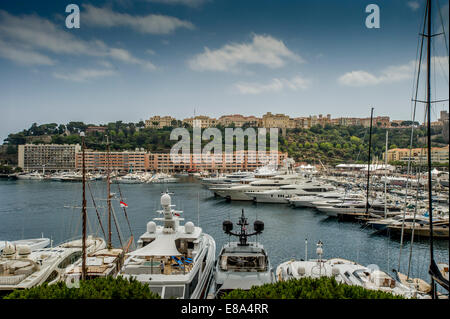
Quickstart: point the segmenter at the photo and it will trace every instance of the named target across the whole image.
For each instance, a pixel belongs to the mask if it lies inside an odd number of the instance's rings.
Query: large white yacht
[[[216,263],[215,274],[215,279],[211,291],[214,297],[219,297],[235,289],[240,289],[247,290],[254,286],[259,286],[267,283],[271,283],[275,282],[275,277],[267,254],[262,244],[255,242],[247,242],[248,237],[261,234],[264,229],[264,222],[255,220],[253,233],[247,233],[248,222],[242,209],[242,214],[237,225],[240,226],[240,232],[236,233],[232,233],[233,225],[232,221],[223,221],[223,229],[226,234],[239,237],[239,242],[230,242],[225,244],[222,248]]]
[[[179,222],[185,219],[179,217],[182,212],[173,210],[169,193],[164,193],[161,198],[162,211],[158,211],[164,217],[153,219],[164,223],[157,226],[155,222],[151,221],[147,224],[147,231],[138,239],[138,249],[128,254],[123,267],[119,274],[127,279],[132,277],[141,282],[149,285],[151,290],[166,299],[173,298],[197,299],[206,297],[211,282],[216,250],[216,245],[214,240],[209,234],[203,233],[202,229],[191,222],[187,222],[183,227]]]
[[[311,195],[309,194],[303,194],[300,196],[290,197],[289,202],[295,207],[308,207],[325,206],[329,206],[347,201],[354,200],[363,200],[364,196],[360,194],[356,193],[352,193],[338,192],[330,191]]]
[[[206,187],[221,184],[227,184],[240,183],[243,179],[252,178],[254,177],[254,173],[250,172],[243,172],[239,171],[234,173],[223,176],[213,177],[206,177],[201,179],[201,181],[202,185]]]
[[[250,182],[249,184],[235,185],[237,186],[219,188],[219,187],[213,189],[214,193],[228,200],[235,200],[250,201],[254,200],[253,192],[254,193],[267,190],[277,189],[281,186],[300,183],[305,182],[303,178],[296,174],[287,174],[285,175],[279,175],[272,177],[269,179],[262,179]]]
[[[51,240],[48,238],[41,237],[43,238],[22,239],[21,240],[9,241],[0,241],[0,255],[2,252],[4,247],[8,245],[17,246],[23,245],[27,245],[30,249],[30,251],[35,251],[35,250],[44,248],[50,245]]]
[[[45,283],[52,284],[60,281],[65,268],[81,259],[82,254],[81,239],[67,242],[55,247],[39,249],[32,251],[28,245],[17,245],[19,246],[8,245],[4,248],[0,260],[0,292],[4,293],[9,292],[15,289],[23,289],[30,288]],[[89,236],[86,243],[88,253],[92,253],[106,247],[105,241],[101,238]]]
[[[319,241],[316,249],[317,259],[302,260],[300,261],[292,260],[284,262],[277,267],[276,272],[278,281],[287,281],[293,279],[310,278],[333,277],[338,283],[362,287],[368,289],[388,292],[396,295],[400,295],[406,298],[426,298],[426,295],[420,294],[420,292],[405,285],[396,280],[385,272],[380,270],[375,267],[366,267],[355,262],[340,258],[322,259],[323,253],[323,243]]]
[[[328,216],[335,217],[352,217],[364,215],[366,211],[366,202],[359,200],[360,201],[355,200],[353,201],[346,201],[338,204],[327,206],[316,206],[316,209],[327,214]],[[373,202],[369,204],[368,213],[370,217],[382,217],[385,213],[385,207],[384,203],[380,202]],[[386,214],[388,218],[402,213],[402,210],[399,208],[391,205],[387,205],[387,210]]]
[[[30,180],[40,180],[44,179],[44,175],[36,171],[34,172],[32,172],[23,174],[19,174],[17,175],[17,179]]]
[[[262,203],[282,203],[286,204],[289,203],[291,198],[295,196],[300,196],[298,197],[316,195],[334,190],[334,187],[329,186],[319,183],[315,183],[311,181],[307,181],[300,184],[285,185],[281,186],[277,189],[272,189],[259,192],[246,192],[246,195],[253,197],[254,201]]]

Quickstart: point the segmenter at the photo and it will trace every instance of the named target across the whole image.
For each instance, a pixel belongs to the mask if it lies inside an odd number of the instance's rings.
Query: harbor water
[[[162,184],[119,184],[123,196],[122,200],[128,204],[127,212],[133,235],[136,240],[146,229],[147,222],[160,215],[155,211],[160,209],[161,192],[168,190],[173,193],[172,202],[176,209],[183,211],[184,222],[191,221],[201,227],[216,240],[218,254],[222,245],[230,239],[222,232],[222,221],[230,219],[235,223],[244,208],[251,229],[255,219],[261,219],[265,224],[265,230],[257,239],[265,246],[274,268],[281,263],[292,258],[299,260],[305,258],[305,239],[307,239],[308,258],[316,258],[316,244],[320,239],[324,244],[324,258],[339,257],[355,261],[364,265],[374,264],[384,271],[391,273],[392,268],[398,268],[400,251],[400,239],[391,235],[377,234],[370,228],[365,228],[355,222],[341,222],[334,218],[330,218],[312,209],[304,208],[293,208],[287,205],[275,204],[257,204],[250,202],[229,202],[220,198],[215,198],[212,192],[204,188],[197,180],[189,178],[178,183]],[[81,236],[81,183],[23,180],[0,180],[0,240],[14,240],[40,237],[42,236],[53,239],[53,246],[70,238]],[[412,247],[410,276],[422,278],[429,281],[427,270],[429,262],[429,241],[425,238],[415,238]],[[106,217],[106,190],[105,183],[101,181],[90,182],[90,187],[105,230],[107,226]],[[119,205],[120,196],[117,186],[113,183],[111,192],[116,194],[112,203],[124,245],[130,236],[130,231],[122,209]],[[89,189],[86,193],[89,219],[88,231],[103,236],[98,220]],[[435,240],[435,261],[449,263],[449,241],[445,240]],[[400,272],[407,273],[410,255],[411,238],[405,238],[401,253]],[[119,238],[113,221],[112,234],[114,245],[119,245]]]

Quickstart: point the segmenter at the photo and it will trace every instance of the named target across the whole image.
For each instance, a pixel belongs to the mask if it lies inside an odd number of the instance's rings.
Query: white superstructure
[[[126,278],[132,277],[143,283],[148,284],[153,292],[157,293],[163,298],[186,298],[195,299],[204,298],[209,288],[215,259],[216,245],[214,240],[210,235],[203,233],[202,229],[191,222],[187,222],[183,227],[179,222],[185,219],[179,217],[181,211],[176,211],[172,209],[170,194],[166,193],[161,196],[162,210],[158,213],[163,214],[163,218],[154,218],[155,221],[160,221],[163,225],[158,225],[152,221],[147,224],[147,231],[138,239],[138,249],[128,254],[123,267],[119,274]]]

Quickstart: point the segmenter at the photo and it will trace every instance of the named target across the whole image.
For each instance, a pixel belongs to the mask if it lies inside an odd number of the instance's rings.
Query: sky
[[[424,13],[425,0],[323,0],[319,1],[289,0],[181,0],[47,1],[1,0],[0,8],[0,141],[10,133],[29,128],[32,123],[67,123],[71,121],[99,124],[115,121],[137,122],[155,115],[169,115],[181,120],[196,114],[217,117],[228,114],[254,115],[259,117],[267,112],[284,113],[292,117],[326,114],[336,117],[368,117],[373,106],[375,116],[389,116],[393,119],[411,119],[412,98],[417,57],[418,36]],[[433,99],[448,99],[448,57],[442,37],[435,37],[433,68],[437,76],[433,78]],[[65,8],[73,2],[80,7],[80,28],[67,29]],[[366,28],[366,7],[375,3],[380,9],[380,28]],[[439,0],[445,30],[448,36],[448,0]],[[440,110],[448,110],[448,101],[433,105],[432,120],[438,119]],[[437,9],[433,18],[434,32],[442,31]],[[421,104],[416,119],[423,122],[423,108]],[[419,97],[423,97],[424,90],[419,88]]]

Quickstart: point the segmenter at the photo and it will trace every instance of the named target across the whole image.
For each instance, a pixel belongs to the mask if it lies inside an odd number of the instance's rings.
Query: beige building
[[[284,114],[272,114],[271,112],[267,112],[264,116],[263,114],[261,126],[267,128],[295,128],[295,123],[291,123],[289,116],[288,116]]]
[[[388,162],[401,161],[405,162],[409,160],[410,150],[407,148],[397,148],[388,150],[388,159],[387,157]],[[449,161],[449,145],[441,148],[437,147],[432,147],[431,152],[431,160],[434,164],[434,162],[444,163]],[[426,163],[427,161],[427,152],[428,154],[427,148],[415,148],[411,150],[411,161],[415,162],[419,162]],[[383,160],[385,155],[383,153]]]
[[[71,170],[75,169],[75,158],[77,153],[81,151],[81,146],[78,144],[74,144],[70,145],[66,144],[61,145],[57,144],[26,144],[18,146],[18,166],[22,168],[25,171],[44,170]]]
[[[160,129],[164,127],[168,127],[172,126],[173,121],[177,121],[176,119],[170,116],[162,116],[164,117],[158,116],[154,116],[147,120],[145,122],[145,127],[148,128],[156,128]]]
[[[222,172],[231,172],[249,170],[247,171],[252,171],[261,166],[267,164],[259,161],[258,160],[257,151],[242,151],[231,154],[227,154],[223,152],[220,160],[216,159],[212,156],[203,160],[200,154],[190,154],[182,159],[181,163],[173,163],[170,157],[170,153],[149,153],[149,169],[151,170],[167,172],[186,171],[209,171],[213,172],[217,171]],[[276,152],[272,154],[266,151],[266,155],[273,162],[277,163],[277,165],[282,165],[284,160],[288,157],[288,153]]]
[[[85,164],[87,170],[106,170],[108,166],[108,157],[109,159],[109,166],[111,170],[126,171],[136,170],[139,171],[147,170],[149,166],[148,159],[148,153],[142,150],[138,151],[109,152],[109,158],[106,153],[108,152],[92,151],[85,150]],[[80,152],[76,154],[76,160],[75,169],[82,169],[82,153]]]
[[[220,117],[217,122],[221,125],[225,127],[229,127],[230,126],[234,123],[235,127],[241,127],[245,125],[243,124],[247,124],[251,127],[260,127],[261,125],[261,119],[254,116],[248,116],[248,117],[238,114],[235,114],[231,115],[225,115]]]
[[[185,119],[181,122],[187,124],[192,127],[199,127],[203,129],[213,127],[217,125],[217,121],[215,118],[211,118],[207,116],[201,115],[199,115],[194,117]]]

